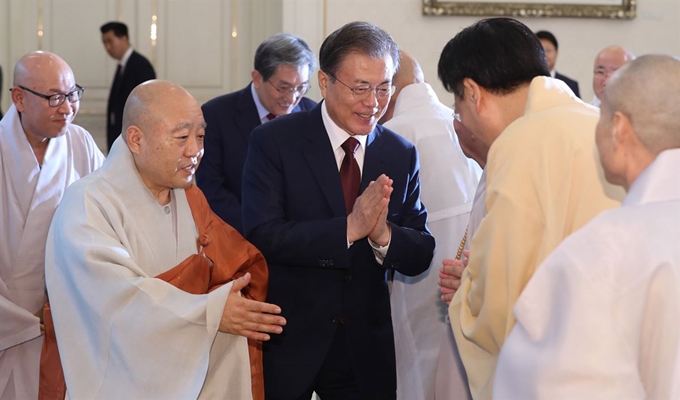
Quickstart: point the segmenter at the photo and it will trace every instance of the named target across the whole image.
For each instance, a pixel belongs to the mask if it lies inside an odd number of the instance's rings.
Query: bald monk
[[[452,363],[447,379],[446,397],[441,393],[435,393],[435,379],[437,366],[442,357],[453,357],[454,348],[441,351],[440,344],[444,336],[449,335],[450,327],[446,324],[447,307],[440,299],[437,267],[441,266],[445,257],[454,257],[465,232],[481,170],[476,163],[465,156],[457,139],[453,124],[453,110],[441,103],[431,86],[426,82],[423,72],[417,60],[405,51],[400,51],[400,67],[393,79],[396,90],[381,121],[385,127],[399,134],[415,145],[421,157],[420,179],[422,200],[428,209],[428,227],[437,241],[437,246],[431,268],[416,277],[410,277],[395,271],[390,296],[395,339],[397,374],[397,399],[428,400],[452,398],[461,399],[469,392],[461,363]]]
[[[563,241],[538,269],[517,301],[513,312],[517,321],[501,351],[494,390],[494,399],[680,399],[680,184],[677,175],[680,170],[680,71],[680,58],[664,55],[647,55],[632,61],[614,73],[604,93],[596,137],[600,158],[607,180],[624,188],[627,193],[622,207],[602,213],[581,229]]]
[[[46,300],[44,271],[45,243],[50,222],[66,188],[73,182],[98,168],[105,160],[89,133],[72,122],[78,110],[83,89],[77,85],[72,70],[64,60],[55,54],[47,52],[31,52],[20,58],[15,67],[11,97],[13,104],[0,123],[0,400],[37,399],[38,393],[39,359],[43,338],[38,314]]]
[[[628,50],[620,46],[613,45],[605,48],[599,52],[594,61],[593,84],[594,97],[590,103],[599,108],[606,85],[609,79],[612,74],[626,63],[635,59],[635,55]]]
[[[263,300],[266,294],[266,265],[260,253],[234,230],[212,214],[200,190],[191,184],[203,152],[205,124],[200,107],[194,98],[181,87],[169,81],[147,81],[133,90],[126,103],[123,120],[124,134],[116,140],[103,167],[68,190],[54,218],[47,243],[46,279],[68,395],[78,399],[170,399],[263,399],[263,381],[252,381],[247,338],[257,341],[269,340],[271,334],[281,333],[285,321],[278,306],[247,298]],[[203,294],[190,293],[171,283],[177,265],[195,258],[209,263],[210,292]],[[216,275],[225,271],[236,279],[215,289]],[[204,219],[206,213],[210,213],[207,232]],[[189,273],[186,280],[202,275]]]

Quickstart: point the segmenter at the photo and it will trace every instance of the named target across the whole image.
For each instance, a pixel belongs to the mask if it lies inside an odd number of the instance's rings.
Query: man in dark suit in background
[[[558,54],[558,43],[555,37],[551,32],[545,31],[539,31],[535,33],[539,39],[544,49],[551,77],[558,79],[566,83],[576,96],[580,98],[578,82],[555,71],[555,65]]]
[[[320,49],[318,78],[324,101],[311,110],[282,117],[256,128],[252,133],[243,176],[243,220],[246,237],[262,251],[269,264],[270,277],[268,299],[280,305],[287,322],[284,332],[264,345],[265,392],[268,400],[309,399],[314,390],[322,399],[396,399],[395,353],[387,277],[393,270],[412,277],[428,269],[436,243],[426,227],[427,213],[420,199],[418,152],[410,142],[378,124],[394,91],[392,78],[399,64],[398,47],[389,34],[371,23],[353,22],[344,26],[326,38]]]
[[[122,128],[123,109],[128,96],[136,86],[148,80],[155,79],[156,75],[152,65],[145,57],[133,50],[129,43],[128,28],[123,22],[110,22],[101,26],[102,40],[108,54],[119,62],[113,82],[108,101],[107,112],[107,148],[110,149],[116,138],[120,135]]]
[[[205,152],[196,176],[197,183],[204,193],[213,211],[232,227],[243,233],[241,202],[242,188],[242,173],[247,151],[250,134],[254,128],[278,116],[313,108],[317,104],[304,96],[309,88],[309,79],[316,66],[316,58],[307,43],[299,37],[281,33],[268,38],[259,45],[254,58],[254,69],[251,74],[253,80],[246,88],[212,99],[201,107],[207,124],[205,142]]]

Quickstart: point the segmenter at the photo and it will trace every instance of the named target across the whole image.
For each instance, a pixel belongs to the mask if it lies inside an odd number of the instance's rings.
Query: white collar
[[[321,112],[324,125],[333,149],[335,151],[342,146],[342,145],[349,137],[353,137],[359,141],[362,152],[365,151],[368,135],[350,135],[336,124],[329,115],[324,99],[321,106]]]
[[[680,149],[675,148],[662,151],[638,176],[632,183],[624,200],[622,205],[627,206],[680,199],[680,185],[677,184],[677,171],[680,170]]]
[[[133,51],[133,48],[130,46],[124,54],[122,58],[120,59],[119,63],[121,66],[121,70],[124,70],[129,59]]]
[[[251,93],[256,107],[258,112],[259,119],[262,120],[270,113],[262,104],[256,91],[254,87],[254,83],[251,82],[250,89],[251,87]]]
[[[590,103],[592,105],[599,108],[601,104],[601,102],[599,98],[595,95],[594,94],[593,98]]]

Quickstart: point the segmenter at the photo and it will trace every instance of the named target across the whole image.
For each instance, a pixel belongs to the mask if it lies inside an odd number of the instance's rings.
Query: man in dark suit
[[[420,199],[418,154],[414,146],[393,132],[377,124],[384,113],[394,89],[391,78],[398,67],[398,49],[391,36],[377,26],[362,22],[352,22],[332,33],[321,46],[318,78],[324,101],[311,110],[282,117],[257,128],[252,133],[243,176],[243,218],[246,237],[262,251],[269,264],[270,274],[268,300],[280,305],[287,322],[284,332],[263,345],[266,399],[309,399],[313,390],[323,399],[360,399],[383,400],[396,398],[395,354],[387,276],[396,271],[411,277],[427,270],[436,243],[426,227],[427,213]]]
[[[205,142],[205,152],[196,176],[197,183],[204,193],[213,211],[232,227],[243,233],[241,202],[242,190],[242,172],[246,157],[250,134],[254,128],[278,116],[313,108],[317,104],[304,96],[309,89],[309,78],[316,65],[316,58],[307,43],[301,38],[287,34],[277,34],[263,41],[256,51],[254,59],[254,69],[251,74],[253,80],[246,88],[212,99],[201,107],[207,124]]]
[[[566,83],[576,96],[580,98],[578,82],[555,71],[555,65],[558,54],[558,43],[555,37],[551,32],[545,31],[539,31],[535,33],[543,46],[551,76]]]
[[[108,54],[119,62],[113,82],[108,101],[107,112],[107,148],[110,149],[116,138],[120,135],[122,128],[123,109],[128,96],[136,86],[148,80],[155,79],[156,75],[152,65],[145,57],[133,50],[129,43],[128,30],[127,26],[120,22],[110,22],[101,26],[102,40]]]

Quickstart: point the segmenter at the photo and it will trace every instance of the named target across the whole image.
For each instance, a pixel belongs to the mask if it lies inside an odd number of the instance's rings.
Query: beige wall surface
[[[220,94],[241,88],[249,81],[254,50],[263,38],[280,31],[297,34],[305,38],[316,53],[325,36],[348,21],[363,20],[375,23],[391,33],[402,48],[410,52],[421,62],[427,78],[444,103],[452,103],[452,96],[444,91],[436,75],[437,62],[442,48],[456,33],[480,19],[476,17],[442,16],[423,16],[421,0],[57,0],[0,0],[0,64],[5,72],[1,108],[6,111],[10,104],[8,91],[13,65],[22,54],[39,48],[54,51],[66,58],[75,71],[77,80],[87,88],[81,107],[84,113],[103,115],[115,65],[102,48],[98,28],[102,23],[120,17],[129,24],[133,46],[152,60],[160,78],[171,79],[185,86],[202,102]],[[597,52],[608,45],[619,44],[639,55],[656,52],[680,55],[680,0],[638,0],[638,17],[632,20],[581,19],[575,18],[521,18],[533,30],[545,29],[553,31],[561,46],[556,70],[579,81],[583,98],[588,102],[592,97],[592,63]],[[157,43],[153,45],[149,35],[152,15],[157,15]],[[314,75],[309,97],[320,100],[317,82]],[[42,39],[37,34],[39,25],[44,29]]]
[[[582,97],[589,103],[593,95],[592,86],[593,61],[598,51],[609,45],[619,44],[639,55],[647,53],[666,53],[680,56],[680,0],[638,0],[637,17],[632,20],[583,19],[575,18],[518,18],[533,30],[549,30],[557,37],[559,45],[559,55],[556,65],[557,71],[578,81]],[[413,54],[422,64],[426,78],[444,103],[453,103],[453,97],[444,90],[437,77],[437,65],[442,48],[458,32],[481,18],[456,16],[423,16],[421,2],[417,0],[327,0],[327,28],[330,33],[348,21],[363,20],[375,23],[391,33],[401,48]]]

